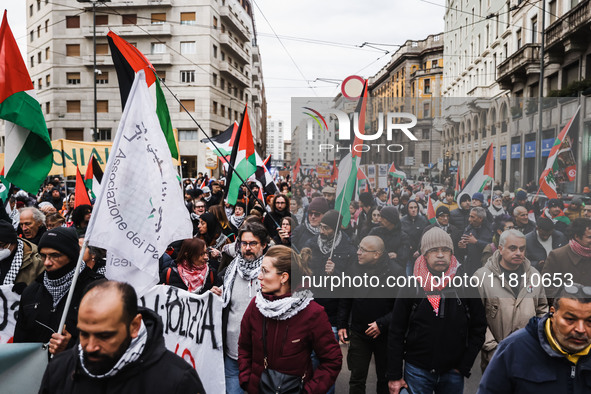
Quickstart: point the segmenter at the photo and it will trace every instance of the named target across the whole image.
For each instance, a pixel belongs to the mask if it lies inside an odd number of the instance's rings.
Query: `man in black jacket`
[[[475,271],[482,267],[481,261],[483,249],[492,242],[492,230],[486,220],[486,209],[479,207],[471,209],[469,217],[469,224],[466,228],[458,245],[465,255],[464,266],[468,275],[473,275]]]
[[[463,229],[458,228],[452,224],[450,224],[450,211],[448,207],[440,204],[436,211],[436,222],[427,226],[423,231],[423,234],[430,230],[430,229],[434,227],[438,227],[444,230],[451,236],[454,247],[454,250],[457,250],[458,244],[461,238],[463,231]]]
[[[396,264],[405,270],[409,257],[410,244],[408,235],[402,231],[398,209],[392,206],[385,206],[380,212],[380,216],[381,226],[373,228],[368,235],[374,235],[380,237],[384,243],[387,256],[392,264]]]
[[[78,277],[71,304],[67,312],[63,334],[57,334],[60,330],[59,323],[64,310],[68,292],[71,286],[80,250],[76,231],[72,228],[57,227],[44,233],[38,245],[39,253],[45,268],[45,272],[38,276],[36,280],[26,287],[22,295],[14,335],[14,342],[49,342],[49,351],[53,354],[61,352],[67,348],[73,346],[78,334],[76,312],[85,287],[93,281],[105,278],[84,265]]]
[[[162,321],[156,313],[147,309],[138,309],[136,292],[129,284],[112,281],[100,281],[93,284],[81,301],[78,318],[80,341],[77,347],[58,355],[47,367],[40,390],[42,394],[63,393],[205,393],[196,371],[184,360],[165,348]]]
[[[453,255],[453,243],[450,236],[439,228],[433,228],[424,234],[421,244],[421,254],[415,264],[413,275],[417,278],[416,285],[401,288],[397,296],[392,314],[388,338],[388,365],[387,374],[390,393],[398,394],[403,386],[416,393],[429,393],[435,391],[453,393],[463,393],[464,377],[469,377],[471,368],[478,353],[484,342],[487,325],[484,308],[474,289],[454,282],[459,287],[451,286],[450,280],[435,280],[444,274],[448,278],[464,277],[464,272],[458,261]],[[403,375],[403,360],[405,364]]]
[[[450,218],[450,223],[460,229],[463,230],[468,226],[469,222],[468,220],[470,212],[471,201],[471,197],[466,193],[460,197],[459,207],[451,211]]]
[[[560,232],[554,229],[554,223],[549,219],[544,217],[540,217],[537,222],[536,230],[526,235],[526,256],[528,259],[536,269],[541,270],[544,262],[551,251],[567,244],[568,242],[567,238]]]
[[[349,384],[349,394],[366,393],[366,382],[372,353],[374,357],[377,377],[377,393],[388,393],[386,376],[388,332],[395,298],[379,298],[381,288],[367,287],[355,288],[353,292],[354,298],[342,298],[339,303],[338,318],[338,334],[341,342],[350,341],[347,361],[348,367],[351,372]],[[404,269],[397,265],[392,266],[389,261],[382,238],[375,236],[367,236],[361,242],[357,252],[358,263],[352,266],[347,273],[352,277],[370,277],[375,276],[383,278],[390,276],[404,276]]]

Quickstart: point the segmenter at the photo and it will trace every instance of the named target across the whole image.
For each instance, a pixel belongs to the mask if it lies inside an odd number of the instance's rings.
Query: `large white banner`
[[[222,299],[209,291],[203,295],[196,295],[174,287],[163,285],[155,286],[139,299],[139,305],[152,309],[160,315],[164,324],[164,335],[166,347],[170,350],[184,359],[197,370],[206,392],[211,393],[225,393],[225,386],[222,337]]]
[[[13,342],[12,340],[16,323],[16,319],[20,302],[20,296],[12,291],[12,285],[4,285],[0,287],[0,344]]]
[[[150,96],[143,71],[139,71],[136,75],[113,145],[102,181],[101,191],[97,199],[87,231],[87,238],[90,245],[106,249],[116,258],[132,262],[127,271],[125,266],[119,266],[116,277],[107,271],[107,276],[111,279],[130,281],[138,269],[144,272],[146,279],[131,283],[140,295],[146,290],[158,282],[158,260],[169,244],[173,241],[192,237],[192,226],[189,214],[185,206],[179,177],[173,166],[170,151],[156,115],[153,102]]]

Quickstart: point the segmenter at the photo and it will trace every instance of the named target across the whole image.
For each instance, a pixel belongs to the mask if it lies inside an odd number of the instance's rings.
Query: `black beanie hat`
[[[400,219],[398,209],[392,206],[387,206],[381,209],[380,213],[381,217],[388,221],[389,222],[394,225],[397,225],[400,221]]]
[[[66,255],[70,259],[70,263],[76,263],[79,257],[80,249],[78,236],[74,228],[68,227],[58,227],[53,229],[46,231],[41,238],[38,244],[38,248],[39,252],[43,248],[52,248]]]
[[[450,211],[448,207],[443,205],[442,205],[438,207],[436,211],[436,217],[438,217],[442,214],[450,215]]]
[[[462,195],[460,199],[460,203],[464,202],[465,201],[471,201],[471,198],[469,194],[466,193]]]
[[[4,220],[0,220],[0,242],[4,243],[8,243],[12,244],[17,242],[17,234],[14,228],[11,224]]]
[[[321,220],[321,224],[322,223],[328,226],[334,230],[336,230],[337,226],[337,223],[342,223],[342,219],[339,219],[341,216],[339,212],[335,210],[328,210],[324,215]]]

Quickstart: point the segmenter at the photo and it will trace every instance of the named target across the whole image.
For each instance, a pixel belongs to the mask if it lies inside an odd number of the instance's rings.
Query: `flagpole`
[[[329,260],[333,259],[332,258],[335,246],[336,238],[340,229],[341,214],[345,198],[343,193],[342,195],[341,202],[341,203],[339,211],[339,214],[337,218],[337,225],[335,230],[335,234],[333,240],[330,253]],[[345,184],[342,190],[345,193],[347,189],[347,185],[350,177],[350,173],[345,182]],[[351,159],[351,172],[353,168],[353,162]],[[337,187],[338,185],[338,178],[337,180]]]
[[[85,240],[82,245],[72,280],[62,315],[60,321],[58,328],[58,334],[62,335],[66,319],[73,297],[74,291],[78,278],[80,272],[80,268],[82,263],[84,254],[87,247],[88,242],[89,241]]]

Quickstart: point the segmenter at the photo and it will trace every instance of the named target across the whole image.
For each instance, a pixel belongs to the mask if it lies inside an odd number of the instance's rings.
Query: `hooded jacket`
[[[523,393],[548,394],[581,394],[591,392],[591,355],[581,357],[576,365],[570,362],[562,355],[552,349],[545,335],[544,328],[548,315],[541,318],[532,317],[526,327],[514,333],[500,343],[496,353],[481,379],[478,394],[500,394]]]
[[[395,259],[389,259],[394,263],[395,263],[401,267],[405,267],[410,257],[409,253],[410,249],[410,241],[408,235],[401,230],[401,226],[399,223],[392,231],[383,226],[373,228],[369,233],[369,235],[374,235],[380,237],[384,243],[386,249],[386,253],[394,252],[397,255]]]
[[[39,393],[43,394],[58,393],[62,394],[79,393],[91,394],[106,393],[144,394],[205,393],[204,389],[195,369],[183,359],[165,348],[163,333],[163,324],[159,316],[151,310],[144,308],[139,308],[144,323],[148,333],[147,343],[141,356],[135,361],[126,366],[115,376],[101,379],[92,378],[85,373],[80,364],[77,345],[73,348],[56,356],[49,364],[45,372]]]
[[[486,278],[478,289],[485,308],[488,327],[486,333],[485,342],[482,349],[482,368],[484,369],[491,359],[499,342],[514,332],[526,326],[532,316],[542,316],[548,312],[548,305],[544,289],[540,282],[535,288],[532,283],[536,283],[540,277],[538,272],[526,258],[523,263],[523,272],[526,276],[526,283],[522,285],[518,294],[514,295],[513,291],[509,285],[509,279],[506,273],[501,280],[502,269],[500,263],[502,257],[498,249],[488,260],[485,265],[473,275],[479,278]]]
[[[538,262],[547,260],[547,254],[546,250],[538,240],[537,231],[533,231],[526,235],[526,254],[527,258],[531,261],[532,265],[538,269],[541,269]],[[552,250],[557,249],[567,244],[569,242],[566,238],[561,232],[554,230],[552,233]]]
[[[19,283],[23,283],[27,286],[30,284],[45,270],[43,262],[39,256],[37,246],[29,241],[22,238],[19,239],[23,242],[23,255],[22,264],[14,281],[15,284]],[[16,251],[9,257],[10,263],[7,268],[10,268],[13,262]],[[1,279],[3,280],[8,270]]]

